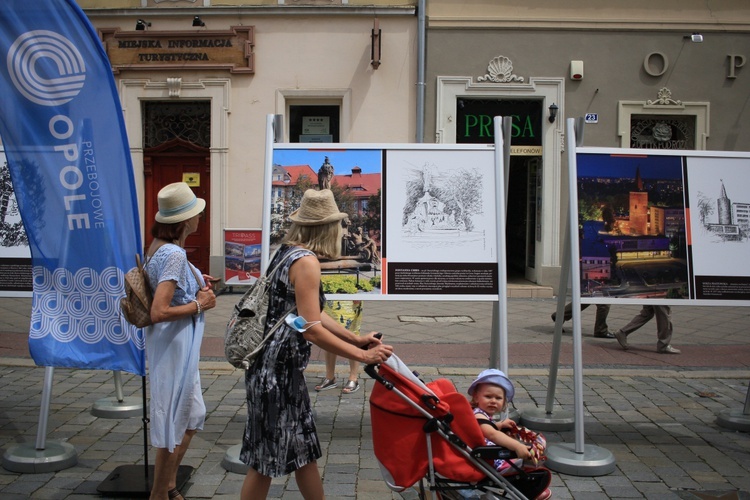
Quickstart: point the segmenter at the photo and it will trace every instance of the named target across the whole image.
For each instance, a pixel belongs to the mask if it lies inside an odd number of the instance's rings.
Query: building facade
[[[583,146],[660,149],[750,150],[750,64],[750,10],[743,0],[724,1],[614,0],[594,9],[584,0],[565,1],[535,0],[523,3],[431,0],[427,1],[426,140],[442,143],[492,142],[491,128],[486,125],[494,114],[513,117],[507,229],[509,275],[521,276],[538,284],[558,287],[567,209],[567,164],[564,152],[566,118],[585,118]]]
[[[99,33],[112,64],[122,104],[133,161],[145,244],[149,242],[148,228],[156,210],[156,192],[167,183],[185,179],[207,203],[206,222],[186,247],[193,262],[219,276],[224,268],[223,230],[227,228],[261,228],[263,185],[269,115],[282,115],[275,139],[279,142],[411,143],[415,136],[416,42],[415,1],[351,0],[311,1],[283,0],[76,0]]]

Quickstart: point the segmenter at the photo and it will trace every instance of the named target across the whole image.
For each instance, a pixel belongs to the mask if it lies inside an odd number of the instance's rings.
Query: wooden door
[[[208,150],[179,139],[175,139],[159,146],[144,151],[145,193],[146,197],[145,212],[146,229],[145,244],[147,249],[152,240],[150,228],[158,209],[157,194],[162,187],[173,182],[186,181],[191,187],[196,196],[206,200],[206,208],[197,232],[188,237],[185,246],[188,259],[204,273],[209,273],[210,241],[210,191],[210,159]]]

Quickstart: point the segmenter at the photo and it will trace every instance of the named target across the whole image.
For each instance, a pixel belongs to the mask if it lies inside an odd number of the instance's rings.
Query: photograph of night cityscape
[[[607,297],[661,299],[689,299],[685,208],[682,157],[654,155],[619,155],[579,153],[577,157],[577,182],[579,225],[579,255],[582,297]]]

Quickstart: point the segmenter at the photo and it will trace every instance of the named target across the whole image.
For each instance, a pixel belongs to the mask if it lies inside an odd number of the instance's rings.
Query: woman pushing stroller
[[[339,211],[332,192],[309,190],[304,193],[299,209],[289,216],[292,224],[282,244],[269,265],[272,269],[283,261],[272,281],[266,331],[295,307],[298,315],[306,320],[306,328],[298,330],[286,325],[277,330],[246,373],[246,383],[248,418],[239,459],[250,466],[241,490],[241,500],[266,499],[273,478],[294,472],[302,496],[307,499],[325,499],[317,461],[322,455],[304,374],[311,352],[311,343],[335,354],[367,364],[377,364],[387,360],[393,349],[380,341],[376,331],[359,337],[348,331],[339,323],[322,312],[326,297],[322,293],[319,257],[332,259],[340,256],[341,220],[347,215]]]
[[[518,458],[509,460],[497,459],[493,462],[495,467],[501,474],[512,474],[522,467],[524,461],[531,462],[536,466],[540,460],[543,460],[546,447],[546,441],[543,436],[523,428],[519,428],[513,420],[506,418],[497,422],[493,421],[493,417],[496,413],[506,411],[508,403],[512,402],[515,392],[514,386],[510,380],[502,371],[495,369],[488,369],[481,372],[471,384],[468,390],[471,405],[487,444],[501,446],[516,453]],[[547,488],[536,496],[534,500],[546,500],[551,498],[551,491]]]

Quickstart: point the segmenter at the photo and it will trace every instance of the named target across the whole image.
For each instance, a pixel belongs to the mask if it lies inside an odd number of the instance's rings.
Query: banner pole
[[[571,256],[569,260],[572,295],[573,331],[574,404],[575,426],[575,446],[567,444],[556,444],[548,446],[546,466],[552,470],[562,473],[578,476],[597,476],[609,474],[615,470],[615,460],[613,454],[604,448],[584,444],[583,374],[581,329],[580,320],[580,272],[578,264],[578,216],[577,193],[576,134],[575,119],[569,117],[566,121],[566,150],[568,161],[569,180],[568,184],[569,192],[568,229]]]
[[[115,388],[115,396],[103,398],[96,401],[91,410],[91,414],[97,417],[118,419],[135,417],[139,415],[142,410],[145,406],[145,403],[141,403],[137,397],[125,397],[123,392],[122,373],[120,370],[114,370],[113,373]]]
[[[114,380],[116,397],[118,402],[123,402],[124,398],[122,383],[122,375],[120,370],[116,370],[113,372]]]
[[[48,416],[50,404],[53,377],[54,373],[54,367],[46,366],[45,371],[40,409],[39,422],[37,434],[36,445],[36,450],[43,450],[45,447],[45,442],[48,420]]]
[[[506,216],[506,196],[507,184],[505,180],[505,172],[507,167],[505,163],[505,142],[502,117],[493,117],[495,144],[495,193],[497,218],[496,223],[496,241],[498,268],[498,299],[493,305],[493,314],[491,346],[491,367],[498,368],[508,374],[508,333],[507,302],[507,276],[505,238]],[[508,136],[507,144],[510,144]]]
[[[556,391],[556,385],[559,368],[562,339],[566,293],[570,279],[570,262],[571,258],[570,243],[570,231],[566,231],[564,239],[563,254],[559,287],[552,349],[551,354],[546,403],[544,410],[537,408],[524,411],[521,420],[522,425],[542,431],[565,431],[573,429],[575,420],[572,412],[560,410],[556,412],[553,410]],[[568,214],[568,227],[570,222]]]
[[[74,447],[67,442],[47,441],[46,436],[54,370],[52,366],[46,366],[45,371],[37,437],[35,445],[28,443],[17,444],[9,447],[3,455],[2,460],[3,467],[11,472],[30,473],[43,473],[54,472],[72,467],[77,464],[77,455]]]

